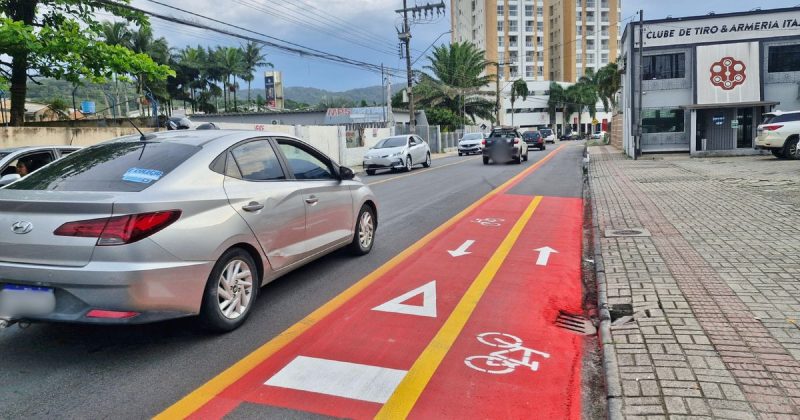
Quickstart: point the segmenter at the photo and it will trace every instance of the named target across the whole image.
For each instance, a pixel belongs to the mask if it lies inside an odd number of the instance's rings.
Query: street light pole
[[[643,10],[640,9],[639,14],[639,30],[638,71],[638,89],[637,124],[637,133],[634,150],[634,161],[641,155],[641,148],[643,129],[642,131],[643,91],[643,44],[644,40],[643,35]]]

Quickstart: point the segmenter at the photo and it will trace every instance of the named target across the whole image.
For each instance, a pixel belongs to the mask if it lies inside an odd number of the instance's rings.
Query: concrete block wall
[[[621,150],[623,149],[623,140],[624,118],[624,114],[620,113],[615,113],[612,118],[612,127],[610,135],[610,142],[609,144]]]

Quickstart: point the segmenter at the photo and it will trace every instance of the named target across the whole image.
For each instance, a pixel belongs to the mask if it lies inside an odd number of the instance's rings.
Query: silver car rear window
[[[201,147],[182,144],[155,142],[140,142],[115,142],[101,144],[77,151],[7,186],[6,189],[23,190],[96,191],[101,192],[136,192],[141,191],[154,184],[198,151]]]

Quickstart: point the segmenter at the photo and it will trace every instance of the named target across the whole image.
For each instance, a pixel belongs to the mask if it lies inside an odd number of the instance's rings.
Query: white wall
[[[68,145],[81,146],[87,146],[127,135],[136,134],[136,130],[131,127],[99,128],[35,127],[2,127],[0,131],[0,148],[28,146]],[[152,128],[141,128],[145,132],[153,132]]]

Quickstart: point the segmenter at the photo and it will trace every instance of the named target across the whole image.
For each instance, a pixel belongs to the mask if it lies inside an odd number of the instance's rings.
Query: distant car
[[[756,149],[770,150],[774,156],[780,159],[785,159],[800,160],[800,147],[797,146],[800,139],[800,111],[783,112],[779,111],[769,113],[765,113],[763,123],[757,127]]]
[[[193,126],[192,122],[185,116],[177,116],[173,117],[170,117],[167,122],[167,126],[168,130],[182,130],[191,129]]]
[[[36,170],[75,151],[80,149],[80,147],[72,146],[39,146],[35,147],[24,147],[0,149],[0,187],[7,185]]]
[[[366,152],[362,162],[367,175],[373,175],[380,169],[400,170],[411,171],[414,166],[420,164],[426,168],[431,166],[431,155],[429,146],[423,139],[415,135],[401,135],[382,139],[374,146]]]
[[[546,143],[555,143],[556,139],[555,133],[554,133],[552,129],[548,128],[540,128],[539,131]]]
[[[509,161],[513,161],[518,164],[528,160],[528,146],[526,142],[522,140],[522,136],[516,128],[512,127],[499,127],[492,130],[488,137],[485,140],[485,145],[483,151],[483,161],[484,165],[488,165],[490,161],[497,163],[504,163]]]
[[[546,147],[544,139],[539,131],[528,131],[523,133],[522,134],[522,138],[527,144],[529,148],[537,148],[540,150],[545,150]]]
[[[107,324],[135,324],[196,315],[210,330],[229,331],[243,324],[255,305],[262,285],[338,249],[347,248],[358,256],[371,252],[378,219],[376,200],[370,188],[354,178],[353,170],[337,165],[331,158],[295,137],[276,132],[207,130],[150,134],[143,140],[137,134],[88,147],[57,161],[0,190],[0,320],[5,324],[16,321],[41,321]]]
[[[580,135],[576,132],[570,132],[568,133],[563,134],[560,136],[560,140],[575,140],[579,139]]]
[[[596,132],[591,135],[591,139],[603,139],[607,133],[604,131],[599,131],[597,132]]]
[[[458,156],[466,155],[475,154],[481,154],[483,147],[483,141],[486,136],[482,133],[468,133],[463,135],[459,141],[458,146]]]

